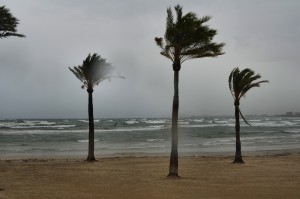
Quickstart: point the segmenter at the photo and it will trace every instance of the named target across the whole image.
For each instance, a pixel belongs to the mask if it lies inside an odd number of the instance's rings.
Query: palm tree
[[[176,21],[174,21],[171,8],[167,8],[166,28],[164,38],[155,38],[156,43],[162,50],[160,54],[171,60],[174,73],[174,92],[172,114],[172,146],[170,160],[169,172],[168,176],[178,176],[178,121],[179,99],[178,89],[179,79],[179,73],[182,63],[190,59],[209,57],[215,57],[223,54],[222,47],[226,44],[222,43],[217,44],[212,41],[217,32],[216,30],[210,28],[206,25],[202,25],[212,17],[206,16],[202,18],[197,18],[196,14],[192,12],[183,15],[181,5],[175,5],[176,17]]]
[[[0,38],[5,38],[11,36],[24,37],[26,36],[22,34],[18,34],[16,28],[20,21],[11,14],[9,9],[4,6],[1,6],[0,9]]]
[[[86,161],[94,161],[96,160],[94,154],[94,127],[93,104],[93,91],[94,86],[98,85],[101,81],[111,78],[110,73],[111,73],[113,68],[112,68],[111,64],[106,62],[106,60],[102,58],[98,55],[95,53],[92,55],[89,54],[87,58],[83,61],[82,65],[76,66],[75,65],[73,69],[69,67],[70,71],[73,72],[76,77],[83,83],[82,88],[82,89],[86,88],[88,93],[88,106],[89,128],[89,140],[88,155]]]
[[[236,120],[235,124],[236,138],[236,147],[235,158],[233,163],[244,163],[243,159],[242,158],[241,148],[240,133],[240,125],[239,116],[240,114],[242,118],[246,123],[246,124],[250,125],[245,119],[242,114],[239,107],[240,103],[240,99],[251,89],[255,87],[260,87],[261,82],[262,83],[266,83],[270,82],[266,80],[259,81],[255,81],[261,78],[260,74],[255,74],[251,69],[247,68],[241,71],[240,72],[239,68],[234,68],[230,74],[228,82],[229,82],[229,88],[234,99],[235,113],[235,120]]]

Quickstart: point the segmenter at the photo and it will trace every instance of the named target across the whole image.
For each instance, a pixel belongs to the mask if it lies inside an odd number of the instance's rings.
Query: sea
[[[0,158],[15,157],[84,157],[87,155],[88,145],[88,119],[11,119],[9,120],[0,120]],[[123,118],[121,119],[95,119],[95,158],[111,156],[168,155],[171,149],[171,118]],[[207,117],[197,117],[183,118],[179,119],[179,155],[187,155],[228,154],[234,154],[235,148],[235,120],[233,116],[209,116]],[[300,117],[288,117],[250,116],[246,118],[251,125],[250,127],[241,120],[241,138],[243,154],[278,151],[285,151],[289,150],[300,151]]]

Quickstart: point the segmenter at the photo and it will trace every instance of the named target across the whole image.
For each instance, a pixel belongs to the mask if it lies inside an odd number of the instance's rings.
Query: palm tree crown
[[[176,19],[175,23],[174,20],[171,8],[167,8],[167,12],[166,29],[164,39],[156,37],[155,40],[157,45],[162,49],[161,54],[171,60],[176,66],[173,65],[174,70],[180,70],[180,64],[187,60],[196,58],[209,57],[215,57],[224,54],[222,51],[222,47],[226,44],[220,42],[219,44],[212,42],[213,38],[217,33],[217,31],[213,29],[209,28],[209,26],[202,24],[210,20],[211,16],[207,16],[198,19],[196,13],[190,12],[185,15],[182,14],[182,7],[179,5],[175,6],[176,15]]]
[[[24,37],[26,36],[22,34],[18,34],[16,28],[19,23],[17,18],[16,18],[11,14],[9,9],[5,8],[5,6],[1,6],[0,9],[0,38],[5,38],[11,36]]]
[[[94,53],[93,55],[89,54],[87,58],[83,61],[82,65],[76,67],[75,65],[73,69],[69,67],[69,68],[79,80],[83,83],[82,88],[93,89],[93,87],[97,85],[102,81],[108,79],[109,79],[113,76],[110,76],[111,72],[112,72],[113,68],[110,63],[107,63],[105,59],[101,58],[101,56]]]
[[[251,69],[247,68],[241,71],[240,72],[239,68],[234,68],[230,74],[228,82],[229,84],[229,88],[234,99],[239,101],[250,89],[256,87],[260,87],[260,84],[263,83],[267,83],[269,82],[268,80],[264,80],[255,82],[253,82],[261,78],[261,75],[259,74],[255,74]]]

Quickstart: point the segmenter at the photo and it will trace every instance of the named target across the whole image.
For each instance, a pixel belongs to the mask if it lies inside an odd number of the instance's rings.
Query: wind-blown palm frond
[[[175,7],[176,19],[174,23],[173,14],[171,8],[167,9],[166,29],[165,33],[164,38],[155,37],[156,44],[162,49],[161,54],[169,59],[173,62],[177,61],[181,63],[187,60],[191,59],[207,57],[215,57],[223,54],[222,49],[225,44],[223,43],[216,43],[212,42],[213,38],[217,33],[217,31],[209,28],[209,26],[203,24],[212,18],[209,16],[205,16],[201,18],[197,18],[196,14],[192,12],[183,15],[182,11],[182,7],[180,5],[176,5]]]
[[[259,73],[255,75],[255,72],[248,68],[245,69],[241,71],[240,72],[239,68],[234,68],[230,74],[228,79],[229,87],[231,93],[236,103],[237,100],[238,104],[239,104],[239,100],[251,89],[255,87],[260,87],[261,82],[262,83],[267,83],[270,81],[266,80],[265,80],[254,82],[262,77]],[[245,119],[242,114],[240,110],[239,110],[242,117],[245,122],[249,125],[250,125]]]
[[[9,9],[5,8],[5,6],[1,6],[0,9],[0,38],[5,38],[10,36],[25,37],[25,35],[17,33],[17,29],[16,28],[20,21],[11,14]]]
[[[82,65],[76,66],[72,67],[74,68],[69,67],[70,71],[83,83],[83,87],[89,88],[93,88],[94,86],[99,84],[101,81],[112,78],[113,77],[119,77],[124,78],[121,76],[112,76],[111,73],[113,69],[113,68],[110,63],[107,63],[105,59],[101,58],[101,56],[94,53],[93,55],[89,54],[87,58],[83,61]]]
[[[238,99],[239,100],[252,88],[256,87],[260,87],[260,84],[262,83],[266,83],[270,82],[268,80],[264,80],[256,82],[253,82],[261,78],[261,75],[259,74],[254,75],[256,74],[251,69],[247,68],[241,71],[237,68],[234,68],[230,74],[228,82],[229,84],[229,88],[234,99]]]

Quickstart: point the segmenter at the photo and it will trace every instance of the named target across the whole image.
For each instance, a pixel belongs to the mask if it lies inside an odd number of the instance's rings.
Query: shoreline
[[[72,159],[81,159],[85,160],[86,156],[86,154],[84,155],[60,155],[52,156],[30,155],[32,156],[24,155],[26,156],[19,155],[13,156],[15,155],[1,156],[0,157],[0,161],[11,160],[24,160],[33,159],[37,160],[42,159],[40,160],[53,159],[62,159],[60,160],[67,159],[65,160]],[[146,158],[165,157],[169,157],[170,153],[151,153],[141,152],[137,152],[135,153],[125,153],[103,154],[95,154],[96,159],[100,159],[121,158]],[[293,154],[300,154],[300,149],[285,149],[283,150],[272,150],[250,151],[242,151],[243,157],[247,158],[248,157],[254,157],[275,156],[279,156]],[[234,151],[230,152],[209,152],[195,153],[197,152],[191,153],[180,153],[179,151],[179,158],[182,157],[234,157],[235,153]]]

